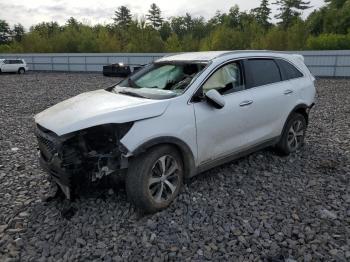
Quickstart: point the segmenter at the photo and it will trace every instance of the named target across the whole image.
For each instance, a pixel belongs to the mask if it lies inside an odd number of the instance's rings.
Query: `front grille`
[[[52,156],[56,153],[57,153],[57,147],[54,141],[55,141],[55,138],[51,135],[49,131],[39,129],[39,126],[36,130],[36,135],[38,142],[39,148],[42,154],[46,161],[51,160]]]
[[[39,143],[39,147],[42,146],[44,147],[46,151],[47,151],[51,154],[53,155],[56,151],[56,147],[54,143],[51,141],[41,136],[37,136],[38,141]]]

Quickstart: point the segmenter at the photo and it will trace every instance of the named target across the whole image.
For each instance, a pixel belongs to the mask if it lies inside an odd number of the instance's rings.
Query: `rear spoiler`
[[[315,81],[316,80],[312,73],[311,73],[309,69],[305,64],[305,59],[303,55],[299,54],[292,54],[292,56],[302,62],[303,66],[304,67],[306,68],[312,81]]]
[[[293,54],[294,57],[301,60],[304,64],[305,60],[305,59],[303,55],[299,54]]]

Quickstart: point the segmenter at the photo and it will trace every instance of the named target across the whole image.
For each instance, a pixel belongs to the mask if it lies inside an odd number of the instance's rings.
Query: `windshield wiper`
[[[135,97],[143,98],[147,98],[137,93],[132,92],[128,91],[121,91],[117,93],[122,94],[123,94]]]

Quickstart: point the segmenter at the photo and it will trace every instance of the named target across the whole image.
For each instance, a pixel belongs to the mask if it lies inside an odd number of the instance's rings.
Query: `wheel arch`
[[[313,105],[309,106],[305,104],[300,104],[296,106],[290,113],[288,117],[289,119],[290,117],[293,113],[298,113],[304,116],[305,119],[307,124],[308,124],[309,120],[309,111]]]
[[[156,146],[165,145],[170,145],[174,147],[179,151],[184,165],[185,173],[185,178],[187,178],[191,177],[195,175],[195,161],[193,153],[189,146],[185,142],[180,139],[175,137],[165,136],[163,137],[158,137],[150,140],[144,143],[135,149],[132,153],[133,156],[137,156],[145,152],[151,148]]]
[[[306,120],[306,124],[308,125],[309,119],[309,110],[313,107],[313,103],[311,106],[308,106],[307,104],[301,103],[303,104],[299,104],[293,108],[293,109],[289,114],[285,122],[283,127],[281,135],[284,132],[287,125],[288,121],[290,118],[294,113],[298,113],[304,116],[305,120]]]

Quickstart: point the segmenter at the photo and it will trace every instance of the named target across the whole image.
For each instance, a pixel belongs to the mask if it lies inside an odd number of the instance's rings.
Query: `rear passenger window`
[[[276,63],[273,59],[249,59],[245,60],[244,64],[246,75],[246,81],[249,88],[280,82],[281,80],[281,76],[280,71]]]
[[[284,60],[278,59],[275,60],[280,68],[283,81],[284,80],[288,80],[298,78],[303,76],[303,74],[294,66],[290,63]]]

